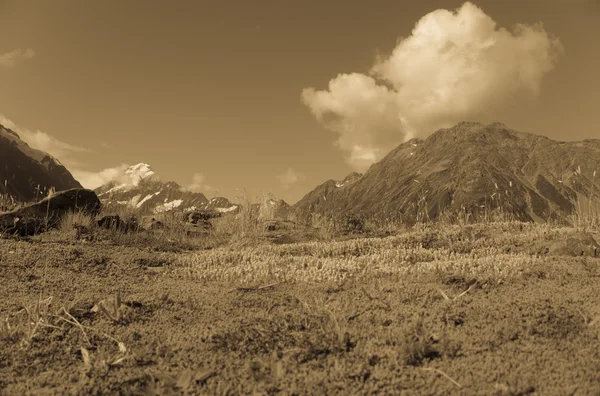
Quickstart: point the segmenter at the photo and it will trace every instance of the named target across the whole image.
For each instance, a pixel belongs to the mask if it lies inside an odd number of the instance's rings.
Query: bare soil
[[[177,267],[182,256],[196,254],[192,251],[115,244],[109,240],[77,241],[56,232],[26,240],[0,239],[0,395],[50,394],[144,394],[286,394],[495,395],[600,395],[600,258],[587,257],[547,256],[508,282],[432,271],[410,275],[374,274],[337,281],[307,282],[277,280],[251,284],[227,280],[199,280]],[[493,259],[509,260],[515,248]],[[103,299],[107,313],[93,308]],[[114,306],[120,290],[121,303]]]

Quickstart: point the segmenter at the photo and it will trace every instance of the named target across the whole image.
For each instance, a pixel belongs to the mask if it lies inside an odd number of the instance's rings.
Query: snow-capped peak
[[[130,177],[132,185],[137,186],[140,180],[153,176],[155,173],[148,164],[144,163],[139,163],[130,167],[124,172]]]

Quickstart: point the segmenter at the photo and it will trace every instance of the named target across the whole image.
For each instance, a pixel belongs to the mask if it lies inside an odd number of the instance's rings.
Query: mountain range
[[[180,185],[172,181],[162,182],[148,164],[140,163],[126,168],[124,180],[110,182],[99,187],[95,190],[103,205],[108,211],[123,208],[130,208],[143,213],[151,213],[156,214],[174,210],[192,211],[199,210],[209,210],[224,213],[237,210],[238,206],[231,203],[227,198],[217,197],[208,200],[204,194],[183,189]]]
[[[338,186],[332,180],[320,185],[295,204],[292,209],[298,217],[306,219],[313,213],[328,215],[351,212],[370,217],[398,219],[408,222],[416,221],[418,217],[434,219],[444,214],[467,213],[475,217],[485,216],[494,210],[500,209],[522,221],[545,221],[550,218],[564,218],[572,213],[576,207],[599,201],[600,193],[593,194],[596,172],[600,165],[600,139],[565,142],[555,141],[546,137],[512,130],[500,123],[484,124],[473,122],[462,122],[453,127],[438,130],[426,139],[412,139],[398,146],[361,176],[353,175],[351,183]]]
[[[11,197],[18,202],[26,202],[39,200],[47,196],[50,189],[53,188],[57,191],[67,190],[73,188],[81,188],[82,186],[58,160],[47,153],[33,148],[23,141],[17,133],[5,127],[0,124],[0,194]]]
[[[480,218],[496,211],[508,213],[515,219],[526,221],[541,221],[564,218],[590,204],[600,205],[600,184],[595,176],[600,164],[600,139],[564,142],[537,135],[513,130],[500,123],[484,124],[473,122],[462,122],[452,127],[438,130],[425,139],[414,138],[398,146],[363,174],[352,173],[341,181],[329,180],[312,190],[291,207],[282,200],[266,199],[263,205],[254,205],[267,216],[284,217],[290,214],[301,221],[310,219],[313,214],[329,216],[352,213],[362,216],[411,222],[460,214]],[[130,208],[150,214],[176,210],[190,211],[207,210],[225,213],[238,211],[241,207],[222,197],[207,199],[203,193],[186,190],[173,181],[163,183],[148,164],[142,163],[127,168],[124,177],[99,187],[95,191],[107,209]],[[81,186],[60,162],[48,154],[31,148],[12,130],[0,126],[0,181],[4,180],[5,193],[23,202],[43,197],[48,189],[64,190]]]

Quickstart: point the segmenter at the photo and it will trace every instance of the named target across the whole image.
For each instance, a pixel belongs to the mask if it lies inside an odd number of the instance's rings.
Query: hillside
[[[20,138],[18,134],[0,124],[0,194],[8,195],[17,201],[24,202],[36,200],[46,196],[52,186],[57,191],[83,187],[75,180],[71,174],[58,160],[47,153],[32,148]]]
[[[562,218],[572,213],[576,205],[587,204],[593,189],[594,173],[600,166],[600,140],[589,140],[573,142],[558,142],[542,136],[514,131],[499,123],[486,125],[470,122],[462,122],[451,128],[438,130],[426,139],[413,139],[398,146],[353,183],[340,188],[331,180],[317,187],[292,207],[298,218],[308,219],[311,213],[333,215],[350,211],[380,218],[394,218],[411,222],[420,217],[434,219],[443,214],[469,213],[474,217],[484,217],[493,210],[501,209],[524,221],[544,221],[550,218]],[[597,202],[600,194],[591,199]]]

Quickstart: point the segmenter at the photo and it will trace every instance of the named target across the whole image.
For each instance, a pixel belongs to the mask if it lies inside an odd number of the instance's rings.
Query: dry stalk
[[[450,381],[455,385],[460,388],[462,388],[462,387],[458,382],[442,371],[438,369],[434,368],[422,368],[422,370],[428,371],[432,371],[436,372],[441,375],[448,379]]]

